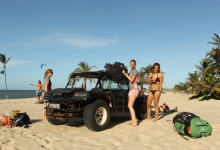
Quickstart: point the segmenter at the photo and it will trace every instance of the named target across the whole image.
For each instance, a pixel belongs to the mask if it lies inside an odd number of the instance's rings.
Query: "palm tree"
[[[90,68],[87,62],[81,62],[77,65],[80,67],[76,68],[72,73],[71,72],[68,78],[70,78],[73,73],[78,73],[76,72],[80,73],[83,72],[87,72],[91,71],[92,68],[98,68],[95,66],[91,66]],[[86,90],[86,82],[88,78],[84,78],[83,80],[82,87],[83,88]],[[76,81],[79,81],[80,79],[81,78],[76,78]],[[88,79],[90,80],[91,83],[92,81],[92,79]]]
[[[219,72],[220,70],[220,37],[216,34],[214,32],[215,37],[211,38],[215,41],[213,42],[208,42],[208,44],[212,44],[217,46],[217,47],[212,49],[212,50],[206,53],[206,56],[208,56],[208,59],[212,59],[213,61],[213,62],[212,66],[216,68],[216,72]]]
[[[220,68],[220,49],[218,48],[213,48],[212,50],[206,53],[206,58],[207,56],[209,60],[213,62],[210,64],[212,67],[212,68],[216,68],[215,71],[219,72]]]
[[[146,66],[148,67],[141,67],[141,70],[140,71],[145,73],[145,75],[147,78],[152,71],[153,69],[153,66],[151,65]]]
[[[199,81],[199,74],[196,72],[193,73],[188,73],[188,78],[186,78],[188,83],[188,84],[192,86],[192,94],[196,89],[197,91],[196,87],[197,89],[197,85],[198,87],[200,82]]]
[[[220,82],[217,80],[219,80],[219,76],[220,75],[216,74],[208,73],[210,74],[206,74],[204,78],[201,82],[205,91],[208,91],[212,92],[216,90],[218,91],[220,87]]]
[[[215,37],[211,38],[213,39],[213,42],[208,42],[208,44],[212,44],[218,47],[216,47],[206,53],[206,57],[200,61],[200,65],[196,65],[195,67],[199,70],[197,70],[198,72],[193,73],[189,73],[188,75],[187,82],[189,82],[185,84],[190,85],[191,85],[193,89],[193,91],[203,90],[208,91],[218,90],[220,87],[220,80],[219,82],[220,76],[220,37],[216,34],[214,32]]]
[[[217,45],[218,49],[220,46],[220,37],[216,34],[214,32],[215,37],[211,38],[215,41],[213,42],[208,42],[208,44],[212,44]]]
[[[6,92],[6,99],[8,99],[8,92],[7,88],[6,75],[6,66],[11,57],[7,59],[6,58],[5,54],[3,55],[4,54],[0,54],[0,62],[3,63],[4,71],[5,80]]]
[[[139,72],[138,71],[139,82],[141,86],[141,91],[143,91],[143,85],[146,84],[146,79],[147,81],[146,74],[141,68]]]
[[[173,87],[174,91],[185,91],[188,85],[186,84],[188,83],[179,82],[179,84],[174,85],[174,89]]]
[[[214,71],[213,70],[213,65],[211,65],[213,61],[211,59],[205,58],[200,61],[200,65],[195,65],[195,66],[198,70],[198,74],[201,78],[202,79],[204,74],[207,73]]]

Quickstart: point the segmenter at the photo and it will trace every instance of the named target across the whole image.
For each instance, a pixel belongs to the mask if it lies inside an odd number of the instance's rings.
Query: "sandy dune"
[[[12,128],[4,126],[0,126],[0,150],[47,150],[45,149],[54,150],[61,150],[72,149],[74,150],[91,149],[97,150],[102,149],[114,149],[118,150],[127,149],[155,149],[162,150],[179,149],[183,150],[190,149],[202,150],[213,149],[219,149],[220,145],[220,100],[199,101],[197,100],[188,100],[189,95],[185,94],[175,94],[171,92],[167,92],[161,96],[160,105],[164,102],[167,103],[170,108],[174,108],[177,106],[179,112],[184,111],[188,111],[194,113],[210,123],[213,127],[213,131],[211,136],[204,138],[185,140],[173,130],[172,120],[176,113],[171,114],[167,114],[158,121],[154,123],[152,120],[148,121],[141,121],[137,127],[127,126],[128,122],[130,118],[128,113],[121,117],[113,115],[109,129],[101,132],[92,132],[86,128],[82,120],[71,122],[65,125],[57,126],[52,125],[47,122],[41,122],[43,104],[35,104],[36,100],[35,98],[28,99],[2,100],[0,102],[0,116],[5,115],[9,115],[12,110],[20,109],[25,112],[30,116],[32,123],[29,128],[18,127]]]

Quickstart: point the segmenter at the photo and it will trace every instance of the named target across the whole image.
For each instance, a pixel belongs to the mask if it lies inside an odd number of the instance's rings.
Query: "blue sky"
[[[79,62],[85,61],[91,66],[96,66],[99,68],[92,71],[103,70],[105,63],[113,63],[116,61],[122,62],[128,66],[131,59],[135,59],[138,62],[136,68],[139,69],[155,62],[161,63],[161,70],[165,72],[164,77],[164,83],[163,87],[172,89],[174,85],[184,81],[188,77],[188,73],[196,70],[195,65],[198,65],[200,60],[204,58],[207,51],[210,51],[214,46],[207,43],[212,41],[215,33],[220,35],[219,7],[220,5],[220,0],[153,0],[110,0],[67,0],[63,1],[57,0],[40,0],[36,1],[22,0],[2,0],[0,3],[0,53],[5,55],[11,58],[7,66],[7,82],[9,90],[32,90],[36,89],[28,84],[33,83],[37,83],[37,79],[43,81],[43,76],[46,69],[52,68],[55,74],[51,79],[53,84],[53,88],[65,87],[68,75],[77,67]],[[0,74],[0,89],[5,90],[4,75]],[[39,68],[42,63],[46,64],[43,68]],[[0,64],[0,72],[4,66]]]

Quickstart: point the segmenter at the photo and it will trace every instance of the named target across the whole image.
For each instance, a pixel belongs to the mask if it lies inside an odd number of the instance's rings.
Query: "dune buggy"
[[[65,88],[60,88],[52,90],[46,93],[44,99],[48,101],[48,106],[44,109],[46,109],[46,115],[48,122],[54,125],[59,125],[66,124],[68,120],[83,118],[85,124],[87,128],[93,131],[99,131],[107,129],[110,123],[112,113],[113,114],[121,115],[130,111],[127,106],[128,102],[128,94],[129,90],[128,81],[125,77],[121,82],[117,82],[105,71],[96,71],[94,72],[73,73]],[[136,100],[134,106],[136,114],[137,119],[142,120],[146,117],[146,96],[139,95]],[[87,91],[80,86],[76,88],[76,83],[79,79],[88,80],[94,82],[94,87]]]

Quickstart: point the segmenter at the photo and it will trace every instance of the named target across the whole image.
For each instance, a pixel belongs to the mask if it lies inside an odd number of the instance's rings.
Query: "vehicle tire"
[[[110,123],[111,118],[110,109],[108,105],[105,101],[99,100],[98,100],[91,104],[89,104],[87,105],[84,111],[84,122],[87,128],[92,131],[101,131],[107,129]]]
[[[140,120],[144,120],[146,118],[147,114],[146,102],[142,101],[138,101],[137,104],[137,106],[135,110],[136,116],[137,119]]]
[[[48,115],[50,110],[46,109],[46,115],[47,120],[50,124],[57,125],[62,125],[67,123],[68,119],[64,119],[62,120],[54,118],[51,118],[47,117],[47,114]]]

